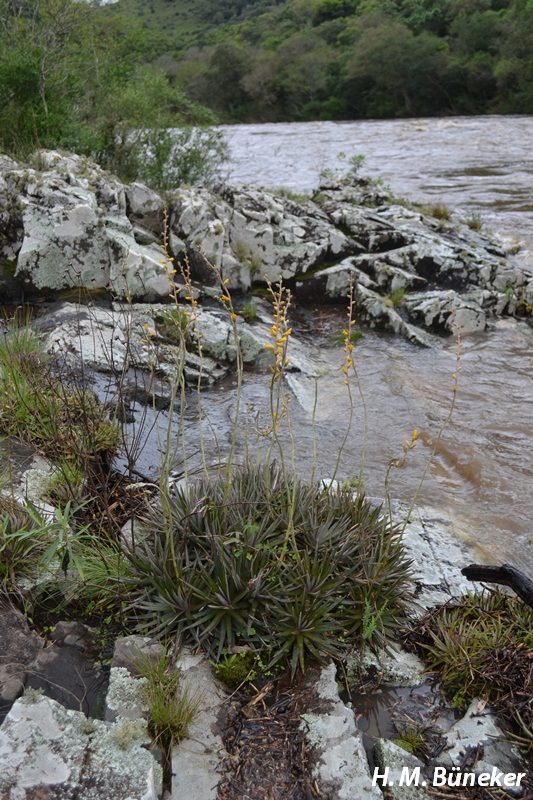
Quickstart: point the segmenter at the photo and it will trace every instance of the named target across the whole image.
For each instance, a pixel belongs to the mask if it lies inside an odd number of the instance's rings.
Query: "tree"
[[[17,157],[24,157],[37,147],[61,147],[94,157],[126,179],[144,178],[158,184],[198,177],[202,161],[207,174],[224,153],[221,136],[210,127],[215,120],[212,113],[192,102],[160,70],[140,66],[146,44],[142,29],[113,8],[75,0],[0,0],[0,146]],[[180,128],[180,133],[173,138],[166,132],[169,127]],[[168,164],[162,163],[165,152]]]
[[[352,93],[363,92],[367,113],[376,116],[391,116],[442,112],[448,101],[445,85],[448,62],[447,45],[439,38],[425,32],[416,37],[408,27],[396,20],[390,19],[364,29],[355,46],[355,54],[347,65],[347,76],[352,85]]]

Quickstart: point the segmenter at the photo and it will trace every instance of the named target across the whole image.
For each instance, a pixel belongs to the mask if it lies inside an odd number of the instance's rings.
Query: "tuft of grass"
[[[466,221],[468,228],[474,231],[481,231],[483,227],[483,222],[481,216],[476,213],[470,216]]]
[[[492,703],[507,722],[513,725],[517,741],[529,751],[533,751],[533,709],[530,704],[533,693],[533,678],[531,670],[533,655],[533,609],[521,601],[498,590],[477,594],[469,593],[463,596],[457,605],[446,605],[430,611],[414,628],[414,640],[425,656],[432,670],[438,673],[443,691],[449,696],[456,707],[464,711],[475,697],[485,697]]]
[[[345,334],[341,331],[339,331],[330,335],[328,338],[331,343],[340,344],[344,344],[346,339]],[[350,330],[349,343],[354,344],[360,339],[361,339],[363,335],[361,330],[354,328]]]
[[[429,216],[442,221],[446,221],[450,220],[452,212],[445,204],[441,203],[436,203],[434,204],[429,204],[422,207],[424,212]]]
[[[0,344],[0,431],[35,445],[57,460],[69,461],[74,470],[109,461],[118,451],[121,441],[120,429],[117,423],[108,419],[107,411],[92,392],[80,386],[70,387],[57,377],[57,369],[38,338],[31,329],[24,327],[12,330]]]
[[[243,305],[238,312],[246,321],[254,321],[257,317],[258,312],[257,307],[254,303],[248,302],[243,304]]]
[[[407,291],[407,287],[399,287],[391,291],[389,295],[388,295],[383,298],[383,303],[395,309],[401,308],[404,302]]]
[[[186,737],[188,729],[198,712],[200,704],[199,698],[193,697],[188,689],[182,685],[180,671],[173,662],[168,651],[164,648],[157,660],[140,653],[133,666],[145,682],[141,691],[148,710],[148,731],[154,744],[161,749],[163,757],[163,780],[168,786],[171,776],[172,748]]]
[[[180,308],[169,308],[156,316],[155,319],[157,333],[163,338],[168,340],[170,343],[179,345],[187,337],[190,326],[190,321],[186,312]]]
[[[21,577],[33,574],[39,570],[43,556],[50,542],[46,529],[39,525],[37,521],[18,501],[8,496],[0,496],[0,580],[7,586],[14,586]]]

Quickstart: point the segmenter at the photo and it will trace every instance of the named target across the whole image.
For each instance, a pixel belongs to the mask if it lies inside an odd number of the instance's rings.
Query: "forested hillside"
[[[193,98],[213,108],[225,121],[250,121],[382,117],[443,114],[502,113],[533,113],[533,0],[284,0],[120,0],[118,5],[139,20],[152,37],[149,56]]]
[[[0,0],[0,149],[23,159],[38,147],[58,147],[88,155],[127,180],[139,179],[161,188],[184,181],[208,180],[225,152],[220,133],[211,126],[216,122],[321,119],[348,119],[446,114],[533,113],[533,0],[124,0],[102,4],[97,0]]]

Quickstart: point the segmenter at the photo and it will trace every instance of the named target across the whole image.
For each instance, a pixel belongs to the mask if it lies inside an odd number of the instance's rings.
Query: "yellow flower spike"
[[[225,278],[223,282],[224,284],[225,285],[229,285],[230,281],[230,280],[231,279],[227,278],[226,279]]]
[[[237,314],[233,312],[231,314],[231,320],[234,321],[237,319]]]
[[[417,440],[419,435],[418,431],[419,430],[415,428],[413,431],[411,441],[413,442]]]
[[[344,366],[343,367],[342,365],[341,370],[346,376],[348,373],[348,369]]]

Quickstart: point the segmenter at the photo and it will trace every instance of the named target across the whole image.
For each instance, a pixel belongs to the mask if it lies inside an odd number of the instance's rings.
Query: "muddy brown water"
[[[339,163],[338,152],[366,155],[365,171],[381,175],[397,194],[449,205],[457,218],[479,213],[484,218],[484,230],[521,245],[521,262],[533,267],[533,117],[477,117],[443,119],[337,123],[302,123],[234,126],[227,130],[232,153],[229,180],[303,191],[317,186],[320,169]],[[494,331],[462,337],[459,380],[454,413],[440,440],[419,497],[453,518],[457,535],[476,545],[480,559],[491,564],[507,560],[533,575],[531,499],[533,484],[533,347],[533,333],[527,326],[502,323]],[[402,447],[415,428],[420,432],[416,448],[408,454],[405,467],[391,470],[390,495],[408,500],[413,497],[439,431],[451,408],[457,347],[450,339],[437,348],[419,349],[395,337],[366,332],[355,350],[361,389],[353,382],[354,421],[339,464],[338,477],[359,475],[365,438],[364,484],[368,493],[382,497],[388,461],[402,456]],[[342,310],[321,308],[304,319],[304,337],[320,371],[315,409],[315,381],[299,376],[291,378],[292,439],[288,448],[301,475],[331,476],[349,420],[349,401],[342,380],[340,347],[329,342],[329,335],[344,328]],[[190,396],[184,422],[187,453],[198,450],[201,429],[208,454],[216,458],[215,438],[223,455],[227,453],[235,410],[235,381],[230,378],[204,394],[201,426],[195,399]],[[268,422],[267,376],[246,375],[241,407],[248,416],[249,425],[239,424],[238,456],[244,456],[246,430],[249,451],[258,451],[255,417]],[[135,460],[141,474],[155,475],[159,461],[159,445],[153,424],[160,429],[160,442],[165,440],[166,415],[162,412],[157,423],[148,411],[146,430],[152,432],[146,446],[136,449]],[[134,409],[138,428],[145,412],[138,405]]]
[[[344,122],[324,122],[226,126],[232,156],[227,175],[231,181],[307,192],[317,187],[321,170],[345,164],[351,155],[365,155],[362,173],[382,177],[396,195],[423,202],[447,204],[456,220],[479,215],[483,223],[483,232],[503,239],[506,244],[520,248],[517,257],[524,266],[533,267],[533,116],[490,117]],[[533,485],[533,371],[533,333],[526,327],[512,328],[503,324],[497,331],[463,337],[457,401],[451,423],[443,434],[420,497],[454,518],[457,533],[479,547],[479,557],[492,564],[506,559],[533,575],[531,500]],[[367,490],[381,495],[388,459],[402,454],[402,444],[416,426],[421,433],[417,448],[409,454],[406,468],[392,471],[391,494],[410,499],[442,420],[446,418],[451,401],[455,355],[452,341],[437,349],[419,350],[397,339],[368,333],[357,346],[357,359],[368,410],[368,441],[365,472]],[[329,474],[347,417],[346,400],[338,373],[331,369],[320,381],[323,392],[317,411],[321,475]],[[308,413],[299,408],[293,430],[298,455],[307,470],[310,466],[311,442]],[[358,414],[341,469],[343,475],[358,471],[362,416]],[[330,355],[318,339],[312,346],[329,361]],[[305,402],[309,409],[311,389]]]

